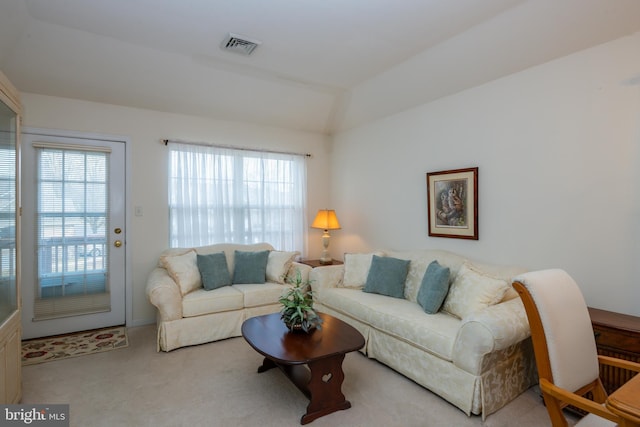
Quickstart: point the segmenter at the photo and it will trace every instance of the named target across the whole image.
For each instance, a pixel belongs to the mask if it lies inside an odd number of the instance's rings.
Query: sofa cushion
[[[341,287],[342,286],[347,288],[362,289],[365,285],[371,264],[374,255],[380,256],[384,256],[384,253],[380,252],[373,253],[345,253],[344,258],[344,275]]]
[[[235,284],[231,286],[243,294],[243,303],[244,307],[256,307],[273,304],[277,304],[279,299],[288,287],[289,286],[275,283],[268,282],[263,284]]]
[[[179,287],[182,295],[185,295],[201,287],[202,285],[200,271],[198,270],[196,253],[194,250],[190,250],[185,253],[178,255],[163,255],[160,260],[162,265]]]
[[[318,301],[324,305],[337,311],[348,315],[361,321],[367,323],[372,314],[375,306],[390,300],[390,298],[377,294],[369,293],[365,293],[361,290],[345,288],[326,288],[322,294],[322,299]]]
[[[418,304],[402,299],[388,299],[384,305],[376,305],[375,310],[368,322],[371,326],[388,334],[448,361],[453,360],[453,351],[458,331],[462,323],[459,319],[445,312],[439,312],[435,314],[426,314]]]
[[[243,308],[243,294],[239,291],[230,286],[226,286],[214,290],[208,291],[201,288],[188,294],[183,297],[182,301],[183,317],[190,317],[233,310],[239,310]]]
[[[455,279],[451,285],[448,294],[442,307],[442,309],[462,319],[469,314],[492,305],[496,304],[502,300],[509,287],[506,281],[491,276],[476,269],[468,263],[464,263],[460,269]]]
[[[452,315],[442,312],[432,315],[426,314],[418,304],[403,299],[391,298],[382,295],[365,293],[359,290],[340,288],[329,288],[324,291],[321,303],[327,307],[344,314],[400,339],[447,360],[452,360],[452,352],[456,336],[462,322]]]
[[[198,247],[195,248],[197,253],[203,255],[223,251],[227,259],[228,268],[231,276],[233,275],[235,265],[234,260],[235,251],[238,250],[247,252],[252,251],[263,251],[265,250],[270,251],[275,249],[270,244],[266,243],[246,244],[224,243],[220,243],[211,245]],[[168,251],[173,251],[173,249],[169,249]]]
[[[294,252],[274,251],[270,251],[268,257],[266,268],[266,280],[269,282],[284,284],[286,279],[287,274],[294,260],[300,253],[296,251]]]
[[[421,286],[424,275],[429,264],[436,259],[441,266],[450,268],[450,282],[455,276],[461,265],[465,262],[464,258],[454,253],[442,250],[426,249],[428,250],[394,251],[386,251],[387,256],[411,260],[405,284],[405,299],[412,301],[417,303],[417,295]]]
[[[424,275],[420,289],[418,293],[417,300],[418,304],[423,308],[426,313],[433,314],[438,312],[444,301],[449,289],[449,283],[450,271],[448,267],[443,267],[436,261],[432,261],[429,265]]]
[[[380,257],[374,254],[364,288],[364,292],[372,293],[376,293],[397,298],[404,298],[404,285],[406,278],[410,261],[391,257]]]
[[[234,253],[234,260],[235,264],[233,276],[233,284],[252,284],[265,283],[266,277],[266,268],[268,260],[269,251],[248,251],[250,252],[236,250]]]
[[[220,252],[204,255],[197,254],[197,266],[200,272],[202,283],[205,290],[213,290],[223,286],[227,286],[231,285],[231,278],[228,270],[226,258],[224,252]]]

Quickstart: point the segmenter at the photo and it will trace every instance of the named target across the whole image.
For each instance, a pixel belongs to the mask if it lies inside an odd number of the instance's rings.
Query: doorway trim
[[[22,126],[21,133],[26,133],[46,136],[93,139],[117,142],[123,142],[125,145],[125,163],[124,167],[125,175],[125,230],[131,230],[131,217],[129,210],[131,206],[130,193],[131,174],[132,168],[131,163],[131,138],[128,136],[90,132],[54,129]],[[134,324],[133,319],[133,298],[131,262],[131,253],[129,241],[129,233],[126,233],[127,238],[125,242],[125,321],[127,327],[139,326],[147,322],[138,325]]]

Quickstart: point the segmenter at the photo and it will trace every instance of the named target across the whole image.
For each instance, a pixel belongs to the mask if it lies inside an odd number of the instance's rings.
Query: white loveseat
[[[328,313],[345,321],[358,329],[364,335],[366,343],[361,351],[370,357],[380,361],[455,405],[467,414],[480,414],[484,417],[500,408],[537,382],[537,378],[528,322],[522,302],[511,286],[511,278],[525,270],[514,267],[503,267],[469,262],[462,257],[449,252],[436,250],[389,252],[377,254],[410,261],[404,288],[404,299],[363,291],[371,265],[372,254],[345,254],[345,265],[326,266],[313,269],[310,274],[318,311]],[[455,312],[454,306],[465,292],[472,298],[477,299],[479,295],[471,296],[482,287],[484,279],[493,284],[503,281],[505,289],[501,288],[495,300],[461,318],[441,309],[434,314],[427,314],[416,300],[427,268],[434,260],[450,270],[450,289],[443,306]],[[461,300],[462,306],[470,301]],[[465,274],[457,275],[463,269]]]
[[[229,244],[219,244],[195,248],[175,248],[164,251],[157,266],[150,274],[147,281],[146,292],[148,299],[157,309],[157,345],[159,350],[168,351],[181,347],[205,343],[227,338],[241,336],[241,326],[244,320],[250,317],[277,312],[281,309],[278,300],[286,288],[288,281],[300,272],[302,280],[307,280],[311,267],[295,262],[296,252],[275,251],[273,247],[266,243],[249,245]],[[207,291],[203,286],[196,256],[214,254],[223,252],[230,278],[234,278],[236,250],[244,253],[269,251],[264,282],[232,284]]]

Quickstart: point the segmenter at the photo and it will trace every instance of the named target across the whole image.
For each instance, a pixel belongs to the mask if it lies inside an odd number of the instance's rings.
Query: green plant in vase
[[[292,331],[301,330],[308,333],[315,328],[321,329],[322,319],[313,308],[313,292],[311,289],[311,282],[302,280],[301,272],[298,270],[295,278],[287,282],[292,286],[279,298],[279,303],[282,304],[281,317],[287,327]]]

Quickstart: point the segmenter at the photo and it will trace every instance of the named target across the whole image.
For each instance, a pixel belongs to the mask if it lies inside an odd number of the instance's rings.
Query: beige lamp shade
[[[326,230],[341,229],[340,225],[334,210],[328,210],[319,210],[311,226],[313,228],[321,229]]]
[[[334,210],[319,210],[311,226],[313,228],[324,230],[322,238],[323,246],[323,251],[320,260],[320,264],[332,264],[332,259],[329,254],[328,249],[330,236],[328,230],[340,229],[341,227]]]

